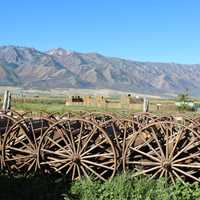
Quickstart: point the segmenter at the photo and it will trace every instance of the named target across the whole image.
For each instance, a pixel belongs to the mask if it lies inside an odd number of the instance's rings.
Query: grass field
[[[50,97],[44,96],[46,97],[42,97],[20,98],[13,98],[12,101],[12,108],[13,110],[22,111],[31,111],[34,113],[44,112],[51,113],[55,113],[62,114],[69,111],[85,110],[90,111],[91,111],[114,112],[126,114],[134,112],[142,112],[142,109],[143,105],[141,104],[135,104],[134,108],[133,109],[129,109],[123,108],[124,109],[110,108],[101,108],[93,106],[70,105],[70,106],[65,105],[65,98],[63,97]],[[180,112],[178,110],[175,105],[175,100],[173,99],[150,99],[149,113],[150,112],[160,115],[175,114],[179,114]],[[185,111],[181,112],[187,115],[197,115],[200,113],[196,112]],[[157,110],[157,104],[161,105],[159,110]],[[2,102],[1,100],[0,106],[2,106]],[[199,103],[200,102],[196,100],[195,102]]]

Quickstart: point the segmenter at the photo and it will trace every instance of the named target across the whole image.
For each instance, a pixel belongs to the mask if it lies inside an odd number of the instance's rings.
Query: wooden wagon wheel
[[[15,119],[5,114],[1,113],[0,114],[0,169],[3,170],[3,157],[2,155],[3,151],[2,153],[3,149],[3,142],[4,138],[11,126],[15,123]]]
[[[38,167],[37,162],[37,150],[39,142],[42,136],[52,123],[50,120],[43,118],[31,119],[33,118],[27,118],[15,123],[9,130],[5,136],[3,144],[3,162],[6,167],[6,168],[10,174],[27,174],[31,172],[36,172]]]
[[[138,131],[138,133],[134,135],[129,143],[126,148],[123,161],[123,166],[124,170],[136,170],[135,176],[143,174],[150,174],[153,176],[151,178],[164,176],[169,179],[175,184],[175,179],[178,179],[184,183],[184,180],[195,181],[200,182],[200,163],[199,165],[200,157],[200,139],[195,131],[183,125],[172,122],[158,122],[151,124]]]
[[[116,155],[114,146],[112,142],[105,131],[94,123],[83,119],[69,119],[67,120],[63,120],[55,124],[47,130],[42,139],[38,149],[39,154],[38,161],[41,170],[48,173],[54,172],[63,174],[71,180],[79,179],[84,176],[88,178],[91,176],[98,179],[105,180],[114,176],[116,169]]]

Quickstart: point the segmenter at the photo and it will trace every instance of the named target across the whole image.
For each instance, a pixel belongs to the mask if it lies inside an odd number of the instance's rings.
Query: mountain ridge
[[[171,63],[135,61],[113,57],[109,57],[96,53],[80,53],[75,51],[71,51],[60,48],[51,49],[45,52],[39,51],[35,48],[23,47],[11,45],[0,46],[0,85],[6,85],[44,89],[55,88],[72,88],[111,89],[155,94],[168,93],[178,93],[188,89],[192,95],[200,96],[200,91],[199,87],[200,83],[200,64],[180,64],[172,62]]]

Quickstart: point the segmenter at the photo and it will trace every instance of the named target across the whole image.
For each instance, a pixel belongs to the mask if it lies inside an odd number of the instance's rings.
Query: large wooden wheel
[[[3,144],[3,161],[6,167],[10,174],[27,174],[31,172],[36,172],[38,167],[37,160],[37,150],[39,142],[41,138],[41,137],[48,128],[52,123],[48,119],[42,118],[33,119],[31,118],[27,118],[15,123],[9,130],[5,136]]]
[[[136,170],[135,176],[143,174],[151,174],[152,178],[157,177],[161,177],[163,176],[169,179],[174,183],[176,178],[183,182],[186,180],[192,181],[196,181],[200,182],[200,163],[199,165],[200,157],[200,139],[197,133],[193,130],[183,125],[171,122],[156,122],[145,127],[139,131],[132,138],[126,148],[123,163],[124,170]]]
[[[112,142],[105,131],[94,123],[83,119],[69,119],[67,120],[63,120],[55,124],[47,130],[42,139],[38,149],[39,153],[38,161],[40,168],[43,171],[48,173],[55,172],[63,174],[71,180],[79,179],[84,176],[90,178],[88,177],[93,177],[98,179],[105,180],[109,178],[112,178],[115,173],[116,169],[116,156],[115,149]]]

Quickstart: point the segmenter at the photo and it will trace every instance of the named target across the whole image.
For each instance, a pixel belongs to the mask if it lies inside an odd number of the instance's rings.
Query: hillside
[[[32,48],[12,46],[0,46],[0,85],[18,86],[26,88],[37,88],[41,89],[58,88],[93,88],[98,89],[102,88],[136,92],[154,94],[178,93],[188,88],[192,95],[200,96],[200,65],[188,65],[172,63],[141,62],[109,57],[104,56],[96,53],[81,53],[68,51],[60,48],[50,50],[46,52],[42,52]]]

